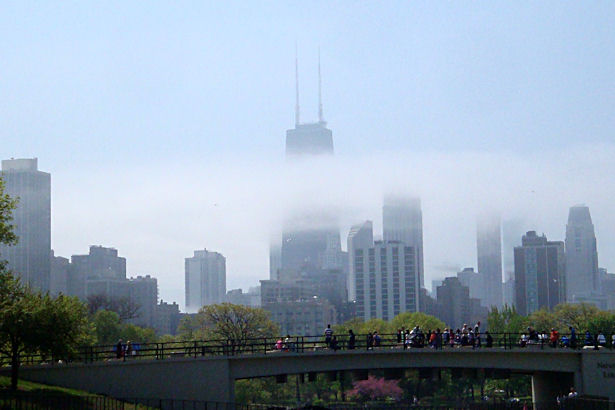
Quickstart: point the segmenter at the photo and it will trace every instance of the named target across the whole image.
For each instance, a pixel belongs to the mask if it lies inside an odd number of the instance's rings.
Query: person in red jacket
[[[558,347],[557,346],[557,345],[559,338],[559,332],[553,328],[552,327],[550,334],[550,344],[552,348]]]

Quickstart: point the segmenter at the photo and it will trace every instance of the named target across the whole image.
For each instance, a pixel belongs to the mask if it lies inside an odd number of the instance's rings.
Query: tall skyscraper
[[[374,241],[373,238],[373,225],[371,221],[367,221],[362,224],[352,226],[349,232],[347,242],[349,273],[347,282],[348,294],[348,298],[351,302],[356,300],[356,273],[354,261],[355,249],[364,249],[373,246]]]
[[[303,269],[342,269],[340,236],[337,224],[337,216],[329,209],[289,209],[283,228],[279,274],[278,278],[295,275]],[[295,128],[286,131],[286,157],[289,162],[308,161],[312,158],[333,155],[333,146],[332,131],[327,128],[323,115],[320,80],[320,59],[319,62],[319,106],[318,121],[313,123],[300,123],[298,72],[296,64],[296,109]],[[314,178],[310,174],[304,178]]]
[[[535,231],[529,231],[522,238],[522,245],[514,248],[515,286],[515,305],[518,312],[522,315],[527,315],[542,308],[552,309],[558,304],[564,301],[565,289],[565,258],[564,243],[560,241],[548,241],[545,235],[538,236]]]
[[[226,291],[226,260],[220,253],[208,251],[206,250],[196,250],[193,257],[185,259],[185,281],[186,303],[186,311],[189,313],[197,312],[200,308],[206,305],[222,303],[225,301]]]
[[[502,284],[502,262],[501,239],[501,227],[499,217],[495,217],[491,215],[478,218],[477,229],[477,248],[478,272],[482,275],[484,282],[484,295],[480,298],[484,306],[489,307],[494,306],[498,308],[502,306],[503,289]]]
[[[416,249],[417,253],[417,262],[420,281],[420,287],[424,287],[423,239],[422,214],[420,197],[406,197],[389,195],[384,198],[383,213],[383,237],[384,241],[400,241],[407,245]]]
[[[565,240],[566,250],[566,293],[567,301],[571,302],[578,301],[579,297],[585,299],[593,295],[598,296],[601,292],[600,280],[598,268],[598,260],[596,240],[594,229],[588,206],[579,205],[571,207],[569,211],[568,223],[566,227],[566,236]]]
[[[402,312],[417,312],[419,308],[420,281],[419,277],[416,248],[409,246],[399,241],[376,241],[370,244],[362,242],[370,236],[371,222],[367,221],[362,228],[354,229],[350,232],[361,233],[348,239],[351,244],[349,255],[354,286],[357,316],[366,320],[374,318],[389,320]]]
[[[5,183],[5,192],[12,197],[20,200],[13,214],[14,231],[19,240],[17,244],[9,247],[0,244],[0,258],[8,260],[8,268],[18,275],[23,283],[44,291],[48,291],[50,286],[51,224],[51,208],[50,199],[51,195],[50,174],[38,170],[37,159],[11,159],[2,161],[2,177]]]

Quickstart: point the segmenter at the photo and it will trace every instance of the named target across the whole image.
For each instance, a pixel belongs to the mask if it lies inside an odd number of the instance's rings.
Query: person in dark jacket
[[[488,331],[485,331],[486,345],[487,348],[489,348],[493,347],[493,338]]]
[[[348,346],[348,350],[354,350],[355,348],[356,341],[355,336],[352,329],[350,329],[349,332]]]

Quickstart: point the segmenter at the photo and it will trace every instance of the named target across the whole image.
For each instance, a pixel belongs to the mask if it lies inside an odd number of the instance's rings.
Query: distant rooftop
[[[1,164],[2,166],[2,171],[37,171],[38,167],[38,158],[26,158],[16,159],[12,158],[7,160],[2,160]]]

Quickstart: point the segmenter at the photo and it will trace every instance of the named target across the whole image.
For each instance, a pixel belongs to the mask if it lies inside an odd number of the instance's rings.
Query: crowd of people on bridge
[[[464,325],[458,329],[448,328],[423,331],[418,325],[407,329],[403,327],[397,329],[396,335],[382,335],[377,331],[369,332],[361,342],[361,347],[371,350],[386,346],[406,349],[427,347],[437,350],[445,348],[466,348],[476,349],[484,347],[489,348],[494,347],[494,338],[490,331],[481,331],[481,322],[479,321],[473,326]],[[579,337],[573,327],[569,327],[569,333],[562,335],[553,327],[550,332],[543,331],[539,332],[531,326],[518,337],[511,334],[498,334],[498,345],[525,347],[536,345],[541,347],[548,346],[555,348],[591,348],[598,349],[607,347],[615,348],[615,333],[611,337],[611,343],[608,347],[606,337],[601,331],[594,334],[586,330],[584,337]],[[341,349],[352,350],[357,349],[357,338],[352,329],[348,330],[348,334],[338,338],[329,323],[323,332],[324,342],[319,348],[317,342],[312,342],[314,349],[324,348],[336,351]],[[284,338],[279,338],[275,345],[275,350],[286,351],[296,351],[295,343],[289,334]]]
[[[568,348],[575,349],[580,348],[596,350],[607,347],[607,339],[601,330],[593,334],[587,329],[583,337],[579,337],[574,327],[570,326],[568,334],[562,335],[553,327],[548,334],[546,331],[538,332],[531,326],[527,328],[527,332],[522,334],[519,339],[518,345],[521,347],[526,347],[529,345],[543,345],[547,344],[553,348]],[[615,333],[611,337],[611,348],[615,348]]]

